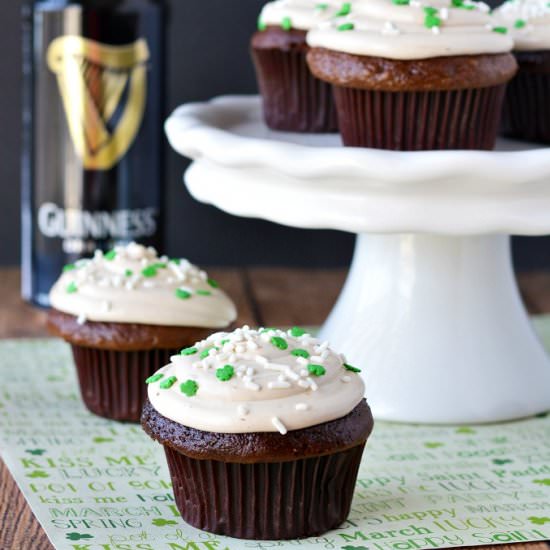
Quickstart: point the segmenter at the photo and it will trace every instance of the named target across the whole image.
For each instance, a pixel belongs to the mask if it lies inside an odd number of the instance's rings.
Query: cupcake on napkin
[[[218,333],[184,350],[149,380],[149,399],[144,408],[141,425],[149,435],[164,446],[172,479],[176,503],[185,521],[195,527],[219,534],[248,539],[291,539],[319,535],[342,524],[349,512],[364,446],[373,428],[373,418],[364,397],[364,386],[358,369],[346,363],[344,357],[297,327],[287,331],[274,329],[252,330],[245,326],[230,333]]]
[[[485,3],[468,0],[365,0],[353,2],[347,15],[309,32],[307,39],[310,49],[307,59],[311,70],[315,76],[334,86],[340,129],[345,145],[400,150],[471,149],[492,149],[495,143],[506,85],[518,68],[511,53],[513,43],[511,37],[492,27],[489,7]]]
[[[259,17],[258,32],[252,37],[252,54],[255,65],[260,90],[263,100],[264,115],[267,125],[273,130],[309,133],[337,132],[337,121],[331,86],[313,77],[307,66],[306,59],[308,48],[306,41],[306,32],[324,21],[339,14],[345,14],[349,8],[349,3],[331,1],[323,3],[312,0],[276,0],[265,5]]]
[[[143,380],[169,361],[170,356],[199,339],[205,338],[212,330],[227,327],[236,319],[236,310],[232,301],[206,273],[183,259],[159,258],[155,250],[133,243],[126,246],[120,246],[105,254],[98,250],[92,260],[84,259],[65,267],[63,273],[50,292],[52,308],[47,319],[50,331],[71,344],[79,378],[83,400],[90,411],[106,418],[138,422],[146,396],[146,387]]]
[[[519,65],[519,72],[509,85],[506,97],[504,110],[503,133],[508,136],[535,142],[550,144],[550,4],[547,0],[509,0],[494,12],[496,23],[514,39],[514,53]]]

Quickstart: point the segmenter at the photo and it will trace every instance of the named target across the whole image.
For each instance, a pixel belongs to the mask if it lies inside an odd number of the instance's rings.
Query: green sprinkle
[[[182,349],[180,353],[181,355],[186,356],[190,356],[195,354],[198,353],[198,349],[195,347],[187,347],[189,348]]]
[[[492,31],[498,33],[502,34],[506,34],[508,33],[508,29],[505,27],[493,27]]]
[[[472,4],[465,4],[464,0],[451,0],[451,3],[452,7],[468,10],[474,10],[475,6]]]
[[[69,272],[74,270],[77,269],[75,264],[68,264],[63,267],[63,272]]]
[[[440,27],[441,23],[441,19],[438,16],[434,15],[426,15],[424,22],[425,27],[429,29],[435,28],[436,27]]]
[[[177,288],[175,292],[176,297],[182,300],[186,300],[192,297],[192,295],[190,292],[180,288]]]
[[[158,373],[146,379],[146,384],[152,384],[160,380],[164,377],[164,374],[160,373]]]
[[[315,364],[309,364],[307,368],[308,372],[312,375],[318,377],[322,376],[326,374],[326,370],[323,366]]]
[[[261,17],[258,18],[257,25],[258,30],[263,32],[264,31],[267,29],[267,25],[266,24]]]
[[[225,382],[226,382],[232,379],[235,373],[234,368],[234,367],[230,365],[226,365],[222,368],[218,368],[216,371],[216,376],[220,381]]]
[[[338,31],[349,31],[354,30],[355,26],[353,23],[349,22],[350,23],[345,23],[341,25],[340,24],[337,28]]]
[[[197,290],[196,293],[197,295],[202,296],[210,296],[213,294],[210,291],[206,290]]]
[[[516,19],[514,26],[516,29],[520,29],[525,27],[527,24],[527,22],[525,20],[519,19],[517,21]]]
[[[323,11],[327,9],[328,9],[329,6],[328,3],[319,3],[316,5],[316,9],[319,10]]]
[[[157,268],[154,266],[148,266],[141,271],[142,276],[149,278],[155,277],[157,274]]]
[[[352,10],[352,7],[351,2],[347,2],[342,5],[342,6],[340,10],[335,14],[335,17],[346,16],[350,14]]]
[[[170,259],[169,262],[179,266],[181,264],[181,260],[176,258],[172,258],[174,259]]]
[[[212,288],[216,289],[219,288],[220,285],[219,284],[217,281],[211,278],[209,278],[208,280],[207,278],[207,282]]]
[[[219,348],[212,346],[203,351],[200,355],[200,359],[202,360],[207,358],[212,350],[219,350]]]
[[[283,30],[288,31],[292,30],[292,22],[290,17],[284,17],[281,23],[281,26]]]
[[[133,271],[129,269],[126,269],[125,271],[125,275],[126,277],[130,277],[133,276]]]
[[[305,330],[299,327],[295,326],[290,331],[291,336],[296,337],[300,337],[307,333],[306,332]]]
[[[220,342],[220,343],[222,346],[225,345],[225,344],[230,342],[230,340],[229,339],[225,339]]]
[[[160,382],[160,388],[166,390],[171,388],[177,381],[177,377],[173,376],[172,376]]]
[[[75,282],[70,282],[66,288],[66,292],[69,294],[73,294],[77,292],[78,290],[78,288]]]
[[[348,364],[345,364],[343,365],[346,370],[355,373],[361,373],[361,369],[359,369]]]
[[[187,380],[187,381],[181,384],[180,387],[180,391],[188,397],[192,397],[196,395],[199,387],[197,383],[198,382],[196,382],[192,380]]]
[[[290,354],[296,357],[301,357],[307,359],[310,357],[310,353],[306,350],[302,349],[294,349]]]
[[[167,269],[167,264],[163,262],[160,262],[155,264],[152,266],[156,269]]]
[[[410,4],[410,0],[392,0],[393,4],[401,6],[406,6]]]
[[[437,15],[439,10],[433,7],[428,6],[423,8],[425,14],[428,15]]]
[[[115,250],[111,250],[104,255],[105,260],[109,261],[113,261],[116,258],[117,254]]]
[[[285,350],[288,348],[288,344],[285,339],[284,339],[280,337],[272,337],[270,341],[272,345],[281,350]]]

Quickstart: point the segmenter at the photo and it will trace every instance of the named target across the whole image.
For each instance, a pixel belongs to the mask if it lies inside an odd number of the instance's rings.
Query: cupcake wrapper
[[[545,143],[550,143],[550,74],[522,71],[520,70],[516,78],[509,84],[505,100],[502,129],[503,135],[529,141]]]
[[[306,53],[297,51],[286,52],[273,49],[254,49],[253,54],[255,62],[260,90],[263,98],[264,117],[267,125],[272,129],[280,131],[311,133],[326,133],[337,132],[338,128],[337,116],[333,98],[332,86],[314,77],[309,70],[306,60]]]
[[[506,85],[486,88],[448,91],[410,92],[391,92],[335,87],[335,96],[341,132],[345,146],[365,147],[407,151],[454,149],[467,149],[490,150],[494,148],[499,125]]]
[[[172,479],[176,503],[184,520],[194,527],[221,535],[245,539],[278,540],[302,538],[319,535],[341,525],[348,516],[363,451],[364,444],[349,450],[319,457],[301,459],[290,462],[244,464],[192,459],[168,446],[164,446]]]
[[[147,397],[147,389],[145,380],[161,368],[170,362],[170,357],[178,352],[174,350],[166,350],[162,349],[142,351],[114,351],[76,346],[72,346],[73,355],[77,370],[82,397],[87,408],[93,413],[102,417],[118,421],[139,422],[143,406]]]

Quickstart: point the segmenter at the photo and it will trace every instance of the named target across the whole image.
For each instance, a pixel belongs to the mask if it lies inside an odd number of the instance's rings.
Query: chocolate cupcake
[[[315,76],[334,86],[340,129],[345,145],[396,150],[473,149],[493,149],[497,136],[506,84],[515,74],[517,66],[510,52],[513,44],[510,37],[489,27],[491,20],[487,4],[465,0],[437,0],[428,3],[415,0],[369,0],[352,4],[348,15],[324,27],[310,31],[306,39],[311,49],[308,55],[309,67]]]
[[[159,258],[155,250],[134,243],[103,254],[99,250],[91,260],[82,260],[67,266],[49,294],[53,309],[49,312],[48,325],[52,333],[64,339],[71,344],[80,384],[83,401],[91,412],[113,420],[139,422],[147,388],[143,381],[170,360],[171,356],[217,329],[229,326],[236,318],[235,306],[214,280],[186,260]]]
[[[309,133],[328,133],[337,131],[337,120],[331,86],[313,77],[308,68],[306,61],[307,50],[306,32],[321,22],[348,8],[340,2],[321,3],[311,0],[279,0],[269,3],[264,7],[259,19],[259,29],[252,39],[252,54],[256,69],[258,82],[263,101],[264,117],[267,124],[271,129],[282,131]]]
[[[144,408],[141,425],[149,435],[164,446],[172,480],[176,503],[183,519],[194,527],[218,534],[247,539],[291,539],[319,535],[342,524],[348,515],[365,443],[373,428],[372,414],[364,398],[364,385],[356,369],[323,343],[296,327],[288,332],[274,329],[252,330],[245,326],[231,333],[215,334],[191,347],[149,379],[149,401]]]
[[[502,31],[507,29],[514,41],[514,53],[519,66],[519,71],[508,87],[504,107],[502,133],[507,136],[534,142],[550,143],[550,7],[548,0],[509,0],[494,12],[495,21]]]

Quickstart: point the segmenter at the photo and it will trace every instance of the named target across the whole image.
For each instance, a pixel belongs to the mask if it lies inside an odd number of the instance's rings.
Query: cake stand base
[[[351,271],[340,299],[322,330],[321,336],[338,349],[346,350],[349,361],[362,369],[368,390],[368,399],[376,418],[383,420],[425,423],[465,424],[501,421],[524,417],[550,410],[550,362],[535,334],[518,292],[511,261],[510,238],[503,236],[453,237],[421,235],[359,235]]]

